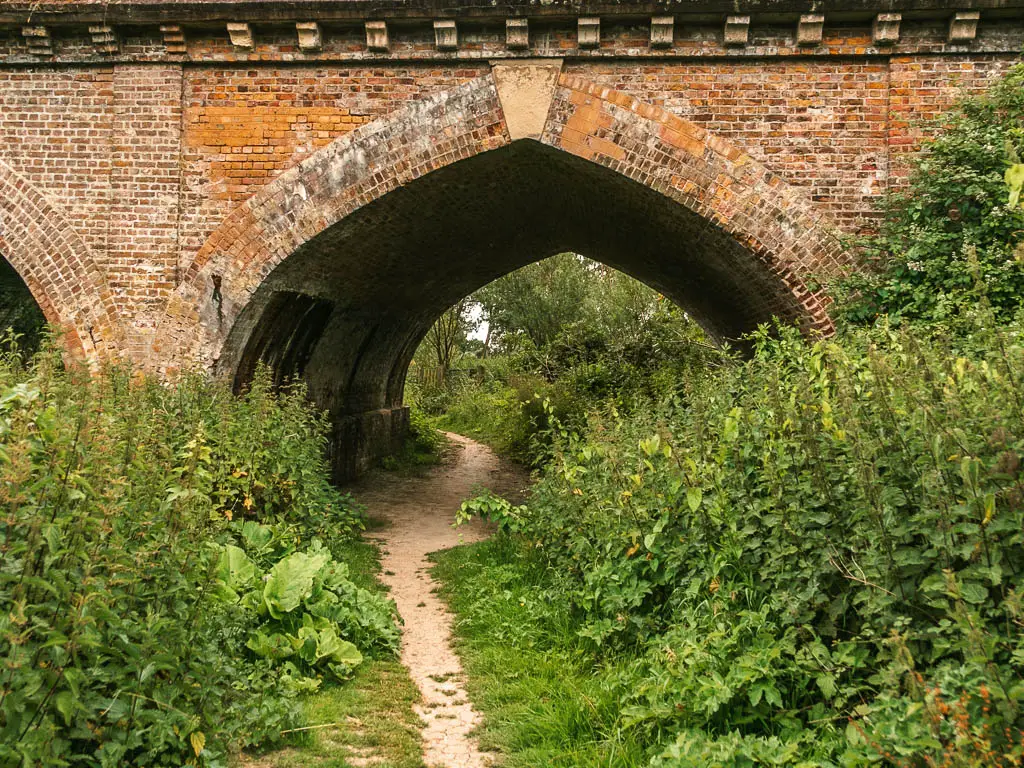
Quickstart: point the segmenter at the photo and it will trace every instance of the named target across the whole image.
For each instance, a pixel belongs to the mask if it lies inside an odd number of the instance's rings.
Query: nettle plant
[[[274,394],[263,375],[243,397],[234,397],[226,387],[196,375],[168,387],[115,367],[96,375],[73,367],[65,370],[57,351],[47,349],[25,370],[15,357],[0,358],[0,696],[0,764],[25,766],[224,765],[228,753],[244,746],[280,740],[281,732],[300,723],[296,696],[322,665],[307,661],[305,611],[310,611],[318,638],[311,657],[350,667],[356,655],[342,641],[356,643],[364,653],[392,642],[394,628],[384,629],[386,608],[355,591],[343,580],[343,568],[320,549],[301,556],[316,561],[319,596],[294,574],[295,554],[329,531],[336,540],[361,529],[361,512],[329,485],[322,451],[328,426],[299,389]],[[267,609],[224,597],[224,588],[242,584],[229,546],[250,547],[253,561],[270,573]],[[295,675],[281,674],[278,660],[259,657],[247,645],[278,620],[303,640]],[[272,545],[263,552],[252,543],[269,532]],[[305,603],[302,614],[288,608],[296,596]],[[332,645],[325,621],[340,640]]]

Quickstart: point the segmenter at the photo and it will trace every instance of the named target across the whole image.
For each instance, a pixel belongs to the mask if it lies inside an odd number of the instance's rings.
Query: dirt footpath
[[[423,731],[424,761],[431,768],[482,768],[492,764],[492,756],[479,751],[474,739],[469,735],[480,719],[466,695],[462,666],[451,646],[452,616],[433,591],[436,585],[429,573],[428,553],[485,538],[490,532],[479,520],[455,530],[452,525],[456,509],[480,487],[487,487],[499,494],[514,494],[526,486],[526,474],[499,459],[489,448],[462,436],[447,433],[455,448],[449,460],[422,477],[369,477],[352,490],[358,500],[367,505],[369,516],[386,520],[386,527],[370,536],[381,543],[384,577],[404,621],[401,658],[424,697],[419,713],[426,725]]]

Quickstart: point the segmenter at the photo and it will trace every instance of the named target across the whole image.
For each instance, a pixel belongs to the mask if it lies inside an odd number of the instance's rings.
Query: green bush
[[[1024,295],[1024,208],[1018,198],[1022,177],[1017,177],[1016,193],[1008,169],[1022,160],[1024,142],[1024,65],[1018,65],[985,96],[966,100],[958,108],[940,118],[942,131],[916,160],[909,187],[888,200],[880,233],[860,243],[866,271],[847,279],[841,289],[844,318],[855,323],[871,322],[886,314],[891,322],[906,320],[957,324],[965,312],[984,300],[1002,321],[1013,317]]]
[[[416,453],[435,456],[441,451],[445,444],[445,438],[434,427],[427,415],[417,407],[411,407],[410,411],[409,438],[412,448]]]
[[[582,636],[598,656],[627,661],[610,680],[622,703],[620,726],[642,736],[658,766],[805,764],[1010,765],[1023,759],[1024,636],[1021,597],[1024,580],[1024,335],[1020,324],[991,331],[992,322],[980,322],[991,329],[964,343],[921,331],[879,329],[808,346],[794,331],[759,335],[753,360],[727,368],[656,414],[596,418],[582,437],[560,429],[553,458],[526,507],[478,506],[502,518],[545,558],[549,579],[547,601],[569,601]]]
[[[252,653],[254,639],[281,626],[307,644],[307,612],[317,633],[314,660],[331,644],[331,663],[350,664],[356,657],[342,641],[354,642],[366,653],[396,645],[390,605],[357,592],[314,539],[343,539],[362,528],[360,511],[328,484],[323,455],[327,426],[323,417],[311,412],[300,388],[273,395],[264,376],[243,397],[234,397],[225,386],[195,375],[168,387],[114,367],[95,376],[76,368],[65,370],[54,352],[44,352],[25,371],[11,359],[0,362],[0,609],[0,765],[223,765],[226,753],[247,745],[274,741],[297,721],[296,693],[309,688],[314,663],[283,675],[281,662]],[[283,571],[301,558],[323,561],[311,584]],[[303,614],[289,624],[293,599],[303,602]],[[256,584],[257,568],[270,571],[266,585]],[[244,587],[264,597],[256,606]],[[327,620],[338,642],[325,635]]]

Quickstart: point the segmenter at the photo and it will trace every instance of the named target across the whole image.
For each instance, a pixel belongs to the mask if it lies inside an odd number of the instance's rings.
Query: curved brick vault
[[[122,333],[105,276],[94,260],[87,245],[63,214],[48,202],[41,192],[0,160],[0,253],[22,278],[49,323],[60,329],[69,355],[94,362],[119,355]]]
[[[713,336],[734,338],[775,315],[821,333],[832,330],[823,299],[808,287],[809,278],[833,275],[841,266],[841,250],[822,214],[743,151],[669,112],[564,73],[549,62],[494,66],[491,74],[410,105],[331,144],[277,179],[233,212],[203,245],[169,304],[153,348],[165,373],[198,362],[244,381],[259,358],[269,362],[278,376],[304,375],[316,400],[330,411],[337,426],[338,474],[349,474],[400,430],[405,372],[417,342],[444,309],[482,285],[529,262],[571,249],[633,275],[688,309]]]

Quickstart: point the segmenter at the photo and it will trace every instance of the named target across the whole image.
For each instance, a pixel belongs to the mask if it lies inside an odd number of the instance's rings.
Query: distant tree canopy
[[[677,322],[689,323],[684,313],[651,288],[621,272],[573,253],[564,253],[526,266],[482,288],[470,297],[480,306],[483,317],[489,324],[489,343],[497,350],[510,351],[521,348],[526,341],[536,350],[567,342],[567,337],[595,337],[622,342],[639,339],[653,324],[674,317]]]
[[[468,343],[468,334],[474,330],[477,324],[471,317],[472,302],[468,298],[462,300],[444,312],[432,326],[422,341],[416,357],[422,365],[433,365],[440,371],[442,378],[466,351]]]

